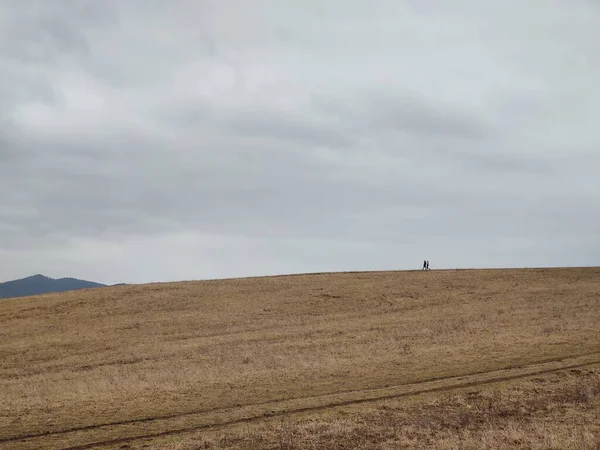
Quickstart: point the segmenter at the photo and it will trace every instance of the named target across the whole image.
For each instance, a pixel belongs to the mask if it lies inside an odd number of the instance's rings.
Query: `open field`
[[[600,268],[323,274],[117,287],[0,301],[0,448],[257,448],[384,448],[413,447],[464,448],[487,441],[488,448],[506,447],[557,448],[593,448],[600,443]]]

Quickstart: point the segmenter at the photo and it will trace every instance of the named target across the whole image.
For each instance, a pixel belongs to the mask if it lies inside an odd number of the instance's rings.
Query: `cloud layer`
[[[185,1],[5,0],[0,8],[0,254],[3,280],[38,272],[53,276],[77,276],[103,282],[137,282],[330,270],[368,270],[417,267],[427,257],[434,268],[563,265],[596,265],[600,263],[600,135],[596,121],[600,111],[600,6],[594,1],[490,1],[426,2],[406,1],[254,2]]]

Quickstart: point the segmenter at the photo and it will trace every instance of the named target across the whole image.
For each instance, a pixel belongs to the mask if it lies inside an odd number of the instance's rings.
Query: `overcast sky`
[[[300,272],[418,268],[428,258],[432,268],[600,265],[600,2],[593,0],[457,0],[453,1],[389,0],[229,0],[0,0],[0,281],[41,273],[54,277],[70,276],[108,283],[213,278]]]

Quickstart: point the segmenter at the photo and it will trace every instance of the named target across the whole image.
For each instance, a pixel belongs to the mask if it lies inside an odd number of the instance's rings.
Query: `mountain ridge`
[[[106,287],[108,285],[70,277],[66,277],[54,279],[41,274],[36,274],[31,276],[23,278],[0,283],[0,299],[24,297],[43,294],[65,292],[83,289]]]

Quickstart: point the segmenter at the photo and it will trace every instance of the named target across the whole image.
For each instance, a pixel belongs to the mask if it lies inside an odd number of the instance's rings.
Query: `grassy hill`
[[[469,448],[489,438],[489,448],[519,446],[497,430],[511,428],[544,449],[542,436],[554,435],[559,448],[582,448],[600,441],[598,414],[600,387],[600,268],[573,269],[481,270],[323,274],[109,287],[0,302],[0,448],[97,448],[121,448],[286,448],[387,448],[408,447]],[[518,401],[538,405],[527,420],[493,410],[502,405],[520,412]],[[575,424],[562,430],[560,408],[569,405]],[[481,407],[486,410],[491,422],[481,423]],[[444,428],[439,420],[455,420]],[[426,417],[414,423],[405,418]]]

